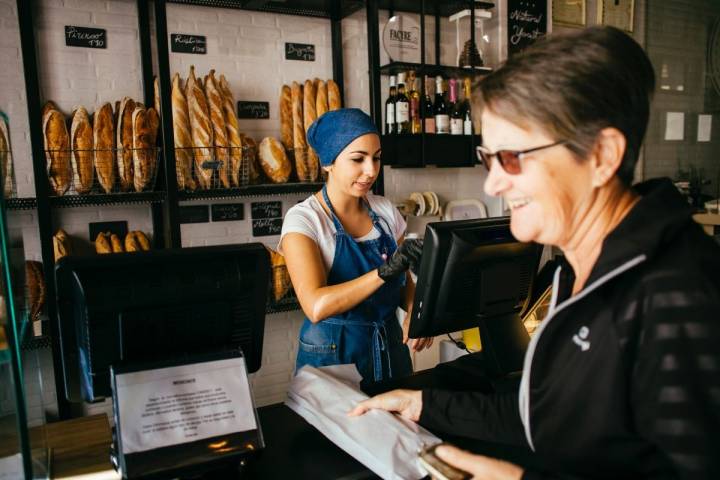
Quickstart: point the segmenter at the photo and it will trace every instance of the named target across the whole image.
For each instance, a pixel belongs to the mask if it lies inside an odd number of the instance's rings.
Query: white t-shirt
[[[312,195],[302,202],[290,208],[284,217],[279,244],[277,250],[282,254],[281,244],[284,236],[291,232],[303,234],[315,241],[321,252],[327,272],[329,271],[334,259],[336,242],[335,237],[336,230],[332,219],[325,211],[316,196]],[[391,201],[384,197],[368,194],[367,199],[371,209],[380,217],[379,226],[394,236],[397,242],[406,230],[406,223],[399,211],[395,208]],[[377,238],[381,235],[374,227],[368,234],[355,240],[360,242]]]

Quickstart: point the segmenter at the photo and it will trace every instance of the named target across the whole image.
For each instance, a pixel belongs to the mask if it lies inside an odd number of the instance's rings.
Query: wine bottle
[[[415,72],[411,70],[408,73],[408,81],[409,93],[408,93],[410,109],[410,115],[411,133],[416,134],[421,133],[420,108],[420,95],[416,88],[416,79]]]
[[[436,76],[436,82],[435,99],[433,107],[434,111],[436,134],[449,134],[449,112],[443,93],[443,80],[441,76]]]
[[[424,80],[425,84],[425,92],[421,107],[421,113],[425,134],[435,134],[435,126],[434,109],[431,94],[433,90],[433,80],[426,75]]]
[[[456,79],[449,79],[449,106],[448,106],[450,113],[450,133],[453,135],[463,135],[463,118],[464,116],[462,110],[463,107],[462,103],[458,101],[457,94],[457,83]]]
[[[395,110],[397,130],[397,133],[402,134],[406,134],[411,133],[410,119],[409,104],[409,100],[406,94],[405,87],[405,72],[398,73],[398,92],[396,97]]]
[[[387,135],[391,135],[397,133],[395,118],[396,87],[396,76],[390,76],[390,88],[389,95],[385,103],[385,112],[386,116],[385,133]]]
[[[464,135],[473,135],[473,130],[471,110],[471,82],[470,78],[464,78],[464,109],[463,132]]]

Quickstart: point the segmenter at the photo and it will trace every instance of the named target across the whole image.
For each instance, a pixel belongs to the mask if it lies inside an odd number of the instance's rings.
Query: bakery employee
[[[407,329],[415,286],[407,270],[419,261],[421,245],[417,240],[402,241],[406,223],[390,201],[370,191],[381,170],[379,134],[370,117],[359,109],[340,109],[325,113],[312,124],[307,133],[308,142],[318,154],[322,168],[328,175],[322,190],[288,210],[283,223],[279,250],[285,257],[290,276],[301,306],[306,316],[300,331],[296,371],[305,365],[318,366],[354,363],[365,381],[374,381],[411,374],[412,368],[408,346]],[[409,347],[418,352],[430,346],[433,338],[409,340]],[[396,318],[396,310],[399,305],[407,312],[402,328]]]

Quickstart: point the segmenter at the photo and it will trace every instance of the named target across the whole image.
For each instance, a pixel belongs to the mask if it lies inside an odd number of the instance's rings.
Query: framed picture
[[[564,26],[579,27],[584,27],[586,24],[586,0],[552,0],[552,18],[553,22]]]
[[[598,24],[613,26],[627,32],[633,32],[634,16],[634,0],[598,0],[597,6],[598,10]]]

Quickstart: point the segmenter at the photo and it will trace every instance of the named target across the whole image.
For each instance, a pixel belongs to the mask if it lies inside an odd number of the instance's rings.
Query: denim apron
[[[296,371],[305,365],[321,366],[354,363],[365,381],[378,381],[389,378],[405,376],[412,373],[412,366],[408,347],[402,343],[402,330],[395,315],[396,309],[400,304],[405,277],[401,276],[387,282],[369,297],[347,312],[330,317],[314,324],[306,316],[300,331]],[[340,284],[357,278],[381,265],[384,261],[383,255],[391,256],[398,247],[394,237],[380,225],[382,219],[364,202],[374,227],[380,234],[379,238],[358,242],[347,233],[338,219],[327,194],[327,189],[323,186],[322,195],[329,209],[336,230],[335,237],[336,242],[334,259],[327,280],[328,285]]]

